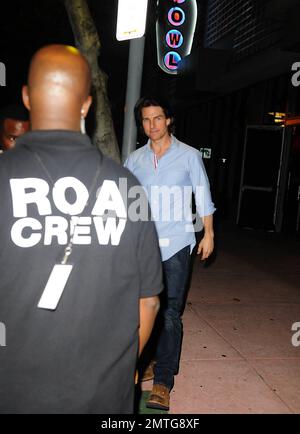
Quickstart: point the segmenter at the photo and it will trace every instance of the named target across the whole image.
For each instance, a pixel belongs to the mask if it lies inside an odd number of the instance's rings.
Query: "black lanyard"
[[[73,240],[75,229],[77,225],[77,220],[72,226],[70,221],[70,239],[65,249],[64,250],[64,254],[61,261],[61,264],[64,265],[66,264],[72,252],[73,244]],[[54,187],[55,184],[53,179],[47,168],[43,162],[40,156],[33,150],[30,147],[26,146],[27,149],[31,152],[32,152],[39,164],[42,168],[49,179],[53,187]],[[97,170],[90,187],[88,191],[88,198],[83,210],[83,212],[88,204],[90,195],[94,188],[101,170],[102,158],[98,166]]]

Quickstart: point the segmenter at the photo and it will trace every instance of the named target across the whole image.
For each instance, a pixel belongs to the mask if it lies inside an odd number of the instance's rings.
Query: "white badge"
[[[53,268],[41,297],[38,304],[38,308],[48,309],[51,310],[55,310],[57,306],[66,285],[68,279],[73,267],[73,265],[60,264],[56,264]]]

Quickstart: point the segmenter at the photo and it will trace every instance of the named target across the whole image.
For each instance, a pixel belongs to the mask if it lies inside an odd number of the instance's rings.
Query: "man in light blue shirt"
[[[168,104],[152,97],[139,100],[135,108],[135,113],[137,121],[149,139],[146,145],[132,153],[125,162],[125,166],[136,176],[146,191],[158,234],[163,264],[165,287],[165,301],[162,300],[161,314],[163,318],[163,323],[156,350],[155,359],[153,388],[146,407],[169,410],[169,393],[174,384],[174,375],[178,373],[182,335],[182,323],[181,318],[190,266],[190,254],[196,243],[191,206],[192,193],[194,193],[197,212],[201,218],[201,225],[197,224],[197,230],[204,228],[204,235],[197,248],[197,252],[203,261],[212,253],[214,246],[213,215],[215,208],[211,198],[209,183],[199,151],[179,141],[172,135],[173,125],[173,120]]]

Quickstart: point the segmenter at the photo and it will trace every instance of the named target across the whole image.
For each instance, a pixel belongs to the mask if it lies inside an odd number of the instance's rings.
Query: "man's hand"
[[[196,254],[201,255],[201,260],[205,260],[206,259],[210,256],[213,251],[214,247],[214,239],[212,235],[208,234],[206,234],[200,242],[198,246],[198,250]]]
[[[139,339],[139,356],[142,351],[150,336],[160,305],[159,296],[154,296],[152,297],[144,298],[140,298],[139,307],[140,305],[140,318]]]
[[[197,254],[201,256],[201,260],[205,260],[206,259],[210,256],[213,251],[214,247],[214,239],[213,222],[213,218],[212,214],[207,216],[203,217],[204,235],[203,239],[200,242],[198,248]]]

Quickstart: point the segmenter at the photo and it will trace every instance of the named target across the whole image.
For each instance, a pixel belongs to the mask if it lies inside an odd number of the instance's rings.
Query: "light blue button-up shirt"
[[[211,197],[209,183],[203,162],[199,151],[181,142],[172,136],[171,146],[161,158],[157,159],[151,147],[149,139],[147,144],[130,155],[125,162],[125,166],[135,175],[146,191],[151,208],[152,218],[155,221],[163,262],[188,245],[192,246],[191,251],[196,244],[191,206],[192,192],[194,193],[197,213],[201,217],[213,214],[215,210]],[[201,230],[203,226],[199,227],[199,220],[197,230]]]

